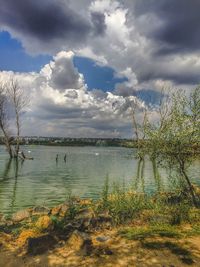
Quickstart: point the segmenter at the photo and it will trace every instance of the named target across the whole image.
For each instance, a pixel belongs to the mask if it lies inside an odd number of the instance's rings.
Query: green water
[[[9,161],[8,157],[3,146],[0,146],[0,212],[8,214],[24,208],[36,205],[43,205],[52,206],[64,201],[70,192],[74,195],[85,198],[98,198],[101,192],[106,176],[108,176],[110,184],[117,183],[133,186],[138,190],[152,193],[159,189],[166,189],[170,187],[168,176],[165,170],[154,171],[151,161],[145,161],[144,172],[138,174],[138,161],[134,156],[136,152],[132,149],[116,147],[67,147],[35,146],[26,146],[22,148],[24,152],[34,158],[34,160],[27,160],[22,163],[20,159],[17,165],[15,160]],[[196,162],[191,168],[190,173],[194,182],[199,183],[200,173],[199,162]],[[58,153],[58,160],[56,163],[56,156]],[[66,153],[66,162],[63,160]]]

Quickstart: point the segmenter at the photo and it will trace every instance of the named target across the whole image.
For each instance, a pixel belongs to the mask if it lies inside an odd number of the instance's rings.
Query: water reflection
[[[10,205],[11,212],[13,212],[13,209],[15,205],[16,199],[17,188],[18,180],[19,171],[19,167],[22,168],[24,161],[25,160],[19,160],[15,158],[14,159],[10,159],[5,163],[5,167],[2,174],[3,180],[2,178],[1,182],[8,180],[7,183],[12,176],[14,179],[13,187],[11,191],[12,191],[11,195],[10,196],[10,202],[11,200],[9,207]],[[13,183],[13,180],[12,181]]]
[[[137,173],[136,175],[134,187],[136,191],[138,190],[140,185],[141,185],[141,188],[142,192],[145,192],[144,174],[145,166],[145,159],[143,158],[139,158],[141,159],[138,159],[137,169]]]
[[[24,160],[13,159],[10,161],[12,161],[14,173],[14,180],[13,193],[11,197],[11,213],[13,213],[14,205],[15,207],[16,197],[17,187],[18,179],[19,169],[19,165],[22,169],[24,162]]]
[[[153,159],[148,159],[144,157],[138,159],[137,167],[137,171],[135,179],[134,188],[137,191],[139,188],[144,193],[147,191],[149,191],[144,187],[149,184],[144,180],[146,179],[144,178],[149,179],[148,176],[152,176],[154,179],[155,187],[157,192],[160,192],[163,188],[161,176],[156,160],[157,159],[151,158]],[[152,171],[152,173],[148,173],[148,174],[145,172],[145,167],[146,163],[150,163]],[[150,170],[149,166],[147,166],[147,170],[146,171],[149,172]]]
[[[12,159],[8,158],[10,159],[5,163],[5,166],[2,177],[2,180],[4,180],[8,179],[11,168]]]
[[[159,167],[158,169],[157,163],[155,158],[152,158],[151,161],[152,165],[153,173],[154,178],[156,187],[157,187],[157,191],[160,192],[163,187],[161,183],[161,176],[159,172]]]

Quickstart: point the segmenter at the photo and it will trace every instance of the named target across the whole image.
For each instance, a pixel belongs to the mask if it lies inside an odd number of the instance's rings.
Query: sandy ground
[[[28,256],[24,254],[24,250],[16,248],[15,242],[11,240],[9,236],[0,236],[0,241],[4,240],[0,248],[0,267],[65,267],[80,267],[84,266],[91,267],[127,267],[132,266],[141,267],[145,266],[150,267],[178,267],[191,266],[200,267],[200,236],[179,240],[171,238],[148,238],[144,242],[127,240],[127,239],[120,237],[113,231],[106,231],[100,235],[111,237],[105,242],[98,242],[96,239],[98,233],[92,236],[94,247],[97,251],[103,251],[103,249],[108,248],[114,253],[111,255],[103,255],[103,253],[95,253],[90,256],[85,257],[78,255],[77,251],[71,249],[67,243],[60,244],[60,245],[44,254],[36,256]]]

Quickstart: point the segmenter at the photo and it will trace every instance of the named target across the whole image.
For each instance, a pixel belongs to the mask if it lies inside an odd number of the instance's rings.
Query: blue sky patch
[[[112,91],[117,83],[121,83],[128,80],[126,79],[128,78],[119,78],[115,77],[115,72],[112,68],[105,66],[100,66],[96,64],[93,60],[83,57],[76,57],[75,55],[74,60],[74,64],[78,71],[83,74],[86,82],[88,86],[88,89],[100,89],[104,91]]]
[[[51,59],[52,57],[47,55],[43,55],[33,56],[27,54],[19,41],[11,37],[9,33],[5,31],[1,31],[3,32],[0,32],[0,71],[4,71],[2,70],[8,71],[23,72],[40,71],[43,65],[47,64]]]

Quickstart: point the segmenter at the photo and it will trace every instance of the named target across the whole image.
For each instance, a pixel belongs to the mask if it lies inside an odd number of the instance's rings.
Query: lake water
[[[24,146],[23,151],[35,159],[22,162],[19,160],[18,165],[15,160],[9,161],[8,157],[3,146],[0,146],[0,212],[8,214],[24,208],[36,205],[43,205],[52,206],[64,201],[69,193],[80,197],[97,199],[100,195],[106,178],[108,175],[110,184],[117,183],[124,184],[127,186],[132,186],[138,190],[152,193],[159,189],[169,189],[169,177],[165,170],[159,170],[159,174],[150,161],[146,160],[143,166],[143,173],[138,173],[138,161],[135,157],[136,150],[132,149],[117,147],[74,147],[30,146]],[[195,162],[190,171],[192,177],[192,181],[200,185],[200,173],[199,162]],[[56,163],[56,156],[58,153],[58,160]],[[66,162],[63,160],[66,153]]]

